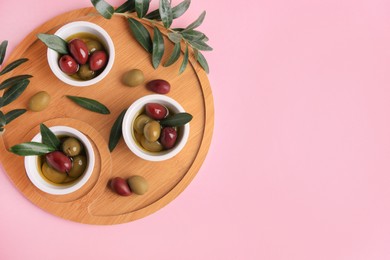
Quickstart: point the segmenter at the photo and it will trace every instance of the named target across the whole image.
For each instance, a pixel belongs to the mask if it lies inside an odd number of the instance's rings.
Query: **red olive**
[[[70,52],[73,57],[78,63],[82,65],[86,63],[88,59],[88,49],[86,43],[79,39],[73,39],[68,43],[68,47]]]
[[[149,82],[146,84],[146,88],[156,93],[163,94],[167,94],[170,90],[170,86],[169,82],[166,81],[161,79],[156,79],[158,80],[153,80]]]
[[[168,116],[169,112],[167,108],[164,106],[160,104],[156,103],[148,103],[145,105],[145,109],[146,115],[147,115],[152,118],[158,120],[160,120]]]
[[[65,73],[69,75],[71,75],[77,72],[79,68],[79,66],[77,62],[69,55],[64,55],[60,58],[59,63],[60,69]]]
[[[104,67],[107,63],[107,55],[105,51],[100,51],[102,50],[93,52],[91,56],[90,55],[89,66],[92,71],[96,71]]]
[[[164,127],[161,132],[160,138],[160,142],[166,150],[167,149],[171,149],[176,143],[177,137],[177,133],[174,127]]]
[[[69,157],[68,157],[62,152],[58,151],[54,151],[45,155],[46,162],[47,162],[49,166],[58,171],[63,173],[67,173],[71,170],[72,166],[72,163]]]
[[[126,180],[120,177],[114,177],[110,182],[110,186],[113,191],[122,196],[128,196],[132,193],[128,184]]]

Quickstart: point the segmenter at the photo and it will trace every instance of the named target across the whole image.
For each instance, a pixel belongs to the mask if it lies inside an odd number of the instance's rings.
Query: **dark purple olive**
[[[147,103],[145,106],[145,111],[148,116],[156,120],[160,120],[168,116],[169,112],[167,108],[164,106],[160,104],[156,103]]]
[[[70,53],[77,62],[82,65],[86,63],[88,59],[88,48],[85,42],[79,39],[72,39],[68,44],[68,48],[70,52]]]
[[[69,157],[68,157],[62,152],[58,151],[54,151],[45,155],[45,158],[48,165],[57,171],[64,173],[68,173],[70,171],[72,167],[72,163]]]
[[[167,149],[171,149],[176,144],[177,136],[177,131],[172,127],[164,127],[161,132],[160,138],[160,142],[166,150]]]
[[[101,51],[96,51],[91,54],[89,61],[89,66],[92,71],[96,71],[104,67],[107,63],[107,55],[105,51],[103,51],[99,50]]]
[[[77,72],[79,68],[79,66],[75,59],[69,55],[64,55],[60,58],[59,63],[60,70],[69,75],[71,75]]]
[[[161,94],[167,94],[170,90],[170,86],[169,82],[166,81],[161,79],[156,79],[158,80],[153,80],[147,83],[146,86],[147,89],[156,93]]]
[[[114,177],[110,182],[110,186],[113,191],[122,196],[128,196],[132,193],[128,184],[126,180],[120,177]]]

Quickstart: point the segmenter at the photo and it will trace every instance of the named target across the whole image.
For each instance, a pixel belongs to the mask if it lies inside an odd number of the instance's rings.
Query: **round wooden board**
[[[152,67],[150,55],[135,41],[128,28],[127,20],[119,15],[107,20],[96,14],[95,8],[85,8],[61,15],[45,23],[28,35],[9,57],[8,63],[22,57],[30,60],[13,71],[0,77],[0,82],[14,75],[29,74],[34,76],[27,88],[19,98],[2,109],[4,113],[17,108],[26,108],[29,98],[37,92],[44,90],[50,94],[52,99],[48,108],[41,112],[33,112],[29,111],[6,126],[6,130],[0,143],[0,157],[3,167],[14,184],[28,199],[41,208],[53,214],[66,219],[82,223],[108,225],[132,221],[146,216],[158,210],[170,202],[183,191],[195,176],[204,160],[210,145],[213,130],[214,114],[213,100],[209,82],[205,73],[192,57],[186,71],[179,76],[179,69],[183,56],[173,65],[166,68],[161,66],[156,70]],[[168,80],[172,87],[168,95],[178,101],[186,111],[194,116],[190,124],[191,128],[189,140],[184,149],[174,158],[161,162],[149,162],[136,157],[127,147],[122,138],[112,153],[107,149],[110,130],[118,115],[138,98],[152,93],[143,86],[132,88],[124,86],[121,82],[121,76],[124,72],[136,68],[140,69],[144,72],[146,81],[159,78]],[[58,196],[44,193],[37,189],[29,180],[24,169],[24,158],[8,152],[9,147],[19,143],[30,141],[39,131],[39,123],[44,123],[48,126],[65,125],[74,127],[85,133],[93,143],[97,160],[92,177],[82,189],[71,194]],[[39,33],[53,33],[63,24],[79,20],[90,21],[103,27],[112,38],[116,49],[115,63],[109,75],[101,82],[93,86],[81,88],[69,86],[59,81],[51,72],[46,59],[46,46],[35,37]],[[112,192],[108,187],[109,179],[118,176],[125,178],[133,175],[143,175],[149,182],[149,192],[142,196],[134,194],[128,197],[121,197]],[[106,105],[111,111],[111,115],[103,115],[84,110],[67,99],[65,95],[83,96],[95,99]],[[165,36],[166,48],[163,62],[168,58],[173,47]]]

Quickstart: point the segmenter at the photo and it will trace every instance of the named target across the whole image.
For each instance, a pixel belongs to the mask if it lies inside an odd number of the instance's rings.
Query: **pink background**
[[[207,10],[206,19],[201,29],[209,35],[214,51],[206,54],[211,68],[210,80],[215,101],[215,130],[212,144],[205,162],[195,179],[178,198],[158,212],[135,222],[111,226],[85,225],[64,220],[47,213],[28,201],[12,184],[5,173],[0,172],[0,259],[102,259],[248,259],[293,260],[390,259],[390,173],[390,73],[390,2],[383,0],[274,0],[220,1],[193,0],[190,9],[179,21],[187,25],[203,11]],[[9,40],[9,54],[31,30],[60,13],[91,5],[89,0],[50,1],[46,0],[29,1],[25,0],[13,1],[0,0],[0,40]],[[111,4],[116,5],[123,2],[111,0]]]

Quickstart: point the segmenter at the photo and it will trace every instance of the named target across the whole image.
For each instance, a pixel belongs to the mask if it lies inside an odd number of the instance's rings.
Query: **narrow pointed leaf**
[[[35,142],[25,142],[27,143],[23,143],[12,146],[9,150],[11,152],[18,155],[23,156],[39,155],[43,155],[52,152],[56,150],[56,148],[43,143]]]
[[[127,110],[126,108],[125,110],[123,110],[114,123],[112,127],[110,132],[109,143],[109,149],[111,153],[117,145],[122,135],[122,124],[124,116]]]
[[[28,79],[26,79],[16,84],[9,88],[4,92],[3,99],[3,106],[5,106],[9,104],[13,101],[17,99],[23,92],[26,88],[30,82]]]
[[[149,13],[144,17],[151,20],[156,20],[160,21],[161,19],[159,9],[157,9]]]
[[[3,81],[0,85],[0,90],[1,90],[14,85],[24,80],[32,77],[32,75],[19,75],[7,79]]]
[[[204,51],[211,51],[214,49],[211,47],[202,40],[198,40],[200,41],[192,41],[190,42],[191,46],[199,50]]]
[[[168,38],[174,43],[180,43],[182,39],[183,38],[181,34],[174,32],[169,32],[168,34]]]
[[[135,0],[128,0],[120,6],[115,10],[115,13],[121,13],[130,12],[134,12],[135,8]]]
[[[106,1],[102,0],[91,0],[91,2],[95,8],[104,18],[109,19],[111,18],[114,12],[114,7],[107,3]]]
[[[0,75],[2,75],[6,73],[11,71],[28,60],[27,58],[22,58],[12,62],[5,67],[0,73]]]
[[[186,47],[183,59],[179,72],[179,74],[183,73],[186,68],[188,64],[189,52],[188,45],[186,45]]]
[[[187,40],[191,42],[192,41],[197,41],[203,39],[205,36],[202,32],[194,30],[187,30],[189,31],[185,31],[181,32],[181,35]]]
[[[135,9],[139,18],[143,18],[146,14],[149,8],[150,1],[148,0],[135,0]]]
[[[160,0],[159,7],[159,11],[162,22],[165,28],[169,28],[171,26],[173,18],[171,4],[170,5],[170,0]]]
[[[162,120],[160,122],[161,125],[166,126],[177,127],[182,126],[186,124],[191,121],[193,117],[191,114],[184,112],[180,113],[177,113]]]
[[[68,98],[78,105],[90,111],[102,114],[110,114],[110,112],[108,108],[106,106],[99,102],[95,100],[83,97],[73,96],[67,95],[66,97]]]
[[[189,7],[190,6],[191,0],[185,0],[176,6],[172,8],[172,13],[173,19],[175,19],[179,17],[185,13]]]
[[[59,139],[46,125],[42,124],[40,124],[40,131],[42,138],[42,143],[54,147],[58,150],[60,149],[60,147],[61,143]]]
[[[0,128],[3,128],[6,124],[6,118],[2,111],[0,111]]]
[[[0,45],[0,64],[1,66],[3,62],[5,57],[7,47],[8,43],[8,41],[4,40],[6,41],[3,41]]]
[[[173,50],[171,55],[167,62],[164,65],[164,67],[167,67],[171,65],[177,61],[179,59],[180,55],[181,48],[180,43],[176,43]]]
[[[197,56],[196,58],[199,63],[203,69],[204,69],[207,74],[209,73],[209,66],[206,59],[203,55],[202,53],[198,52],[197,51]]]
[[[152,53],[152,42],[149,31],[146,29],[144,25],[137,20],[133,18],[130,18],[128,19],[130,28],[133,34],[136,39],[141,45],[144,49],[150,53]]]
[[[198,27],[203,23],[206,13],[206,11],[203,11],[202,13],[194,22],[187,26],[185,30],[190,30],[194,29]]]
[[[66,54],[68,53],[67,42],[59,36],[50,34],[45,34],[42,33],[37,35],[37,37],[49,48],[61,54]]]
[[[152,56],[152,63],[154,68],[155,68],[156,70],[160,63],[164,53],[164,44],[163,37],[160,31],[157,27],[154,27],[153,47]]]
[[[9,111],[9,112],[5,114],[6,124],[8,124],[15,119],[23,114],[28,110],[25,109],[14,109],[16,110]]]

